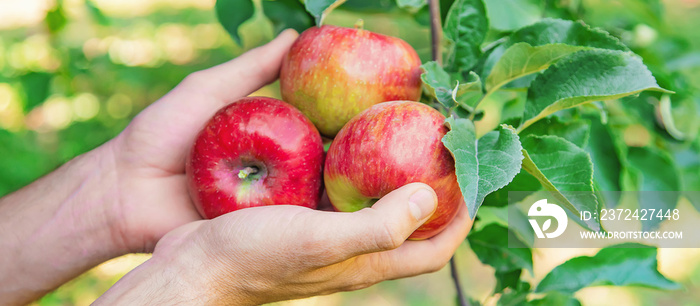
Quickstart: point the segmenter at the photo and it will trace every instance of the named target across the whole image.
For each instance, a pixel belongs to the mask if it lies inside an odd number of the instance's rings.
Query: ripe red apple
[[[323,158],[323,148],[320,135],[314,126],[301,112],[285,102],[273,98],[257,97],[249,97],[238,100],[219,110],[197,136],[186,163],[186,172],[189,192],[200,214],[206,218],[212,218],[239,209],[256,206],[286,204],[316,208],[320,199]]]
[[[455,216],[458,208],[463,202],[459,186],[456,177],[453,157],[441,141],[447,130],[444,124],[445,117],[433,108],[419,102],[398,101],[377,104],[359,114],[347,123],[340,131],[331,145],[326,157],[324,173],[324,180],[327,193],[332,204],[337,210],[347,212],[356,211],[374,204],[379,198],[400,187],[413,182],[421,182],[433,187],[438,198],[438,206],[431,218],[413,233],[409,238],[414,239],[423,239],[432,237],[444,229]]]
[[[373,105],[382,102],[400,100],[418,101],[421,91],[420,69],[421,61],[413,48],[404,41],[398,38],[378,34],[362,29],[346,28],[326,25],[321,27],[313,27],[303,32],[292,46],[283,62],[280,74],[281,93],[284,100],[301,110],[315,125],[323,135],[332,138],[354,116]]]

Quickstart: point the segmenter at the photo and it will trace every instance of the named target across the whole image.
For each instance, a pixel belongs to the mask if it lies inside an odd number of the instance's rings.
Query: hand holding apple
[[[152,252],[157,241],[169,231],[179,226],[202,218],[188,193],[185,171],[186,158],[198,133],[220,108],[257,90],[261,87],[277,79],[282,60],[291,45],[298,35],[291,30],[284,32],[272,42],[248,52],[232,60],[204,70],[195,72],[183,80],[177,87],[142,111],[119,136],[105,145],[110,153],[109,160],[114,160],[114,171],[103,171],[115,177],[116,183],[111,185],[115,193],[108,199],[114,199],[115,205],[106,205],[115,226],[113,235],[124,248],[120,254],[128,252]]]
[[[395,190],[376,202],[373,207],[350,213],[324,212],[297,206],[277,205],[242,209],[215,219],[190,223],[171,232],[159,242],[151,259],[125,276],[98,301],[97,305],[127,304],[187,304],[195,301],[202,304],[253,305],[363,288],[384,280],[394,279],[437,271],[446,264],[469,230],[471,223],[466,207],[462,206],[455,221],[434,238],[422,241],[404,241],[408,236],[426,220],[435,209],[435,195],[426,184],[414,183]]]
[[[258,303],[362,288],[383,280],[400,278],[435,271],[444,266],[470,229],[471,221],[464,206],[457,206],[457,217],[439,234],[424,241],[404,241],[408,236],[440,210],[432,208],[435,202],[411,198],[422,190],[431,190],[423,184],[416,183],[406,185],[386,194],[371,207],[352,213],[323,212],[297,206],[275,205],[242,209],[215,219],[192,222],[171,232],[160,241],[152,259],[120,280],[99,302],[158,300],[165,297],[171,302],[176,298],[222,302]],[[159,128],[159,135],[183,135],[177,132],[203,126],[216,109],[231,102],[231,97],[240,97],[230,85],[230,78],[234,76],[249,89],[255,84],[272,81],[273,64],[265,65],[263,77],[250,77],[250,66],[268,62],[262,59],[278,56],[277,49],[285,45],[288,36],[258,50],[250,52],[234,61],[190,77],[167,97],[167,101],[192,108],[176,117],[182,119],[171,123],[167,129]],[[177,141],[178,147],[191,146],[196,136],[192,134],[167,140],[141,137],[136,135],[150,135],[149,121],[139,123],[139,134],[132,132],[131,140],[147,147],[169,148],[168,144]],[[178,187],[187,184],[183,169],[185,156],[165,159],[157,159],[141,150],[150,163],[161,165],[173,163],[173,175]],[[156,117],[169,106],[162,102],[149,108],[148,118]],[[229,177],[248,176],[253,173],[244,169],[228,172]],[[192,100],[206,102],[209,109],[202,109],[201,102],[192,106]],[[203,91],[211,94],[201,100]],[[184,191],[188,188],[180,187],[171,190]],[[192,112],[197,112],[197,120],[192,119]],[[182,126],[181,120],[188,120],[187,126]],[[194,265],[207,269],[193,269]]]
[[[450,153],[441,142],[442,138],[448,130],[444,125],[445,117],[436,110],[422,103],[400,101],[382,103],[375,105],[361,113],[344,126],[333,141],[326,157],[324,173],[325,186],[331,203],[338,211],[356,211],[373,205],[375,201],[393,190],[412,182],[426,183],[435,190],[439,202],[437,210],[430,219],[409,237],[413,239],[423,239],[432,237],[444,229],[454,217],[459,207],[464,206],[460,189],[456,178],[453,159]]]
[[[97,265],[110,259],[128,253],[152,252],[156,244],[165,234],[178,227],[201,219],[187,192],[185,170],[185,159],[198,132],[217,110],[235,100],[248,95],[277,78],[283,57],[297,36],[293,30],[284,32],[276,39],[268,44],[250,51],[229,62],[192,74],[169,93],[143,110],[118,136],[99,147],[77,157],[33,183],[0,199],[0,304],[23,305],[28,304]],[[164,293],[182,279],[176,277],[149,292],[166,299],[179,295],[177,291]],[[155,304],[144,294],[139,301],[125,304],[132,305]],[[177,269],[172,265],[165,264],[160,271]],[[143,269],[138,268],[134,273],[139,274]],[[122,281],[122,287],[130,285]]]

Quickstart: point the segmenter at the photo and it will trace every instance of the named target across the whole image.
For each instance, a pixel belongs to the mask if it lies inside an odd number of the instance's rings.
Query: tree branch
[[[442,52],[441,48],[442,32],[442,27],[440,9],[440,5],[439,0],[429,0],[429,5],[431,20],[431,43],[432,59],[441,65],[442,63]]]
[[[431,42],[432,60],[436,61],[438,64],[442,65],[442,52],[441,48],[442,32],[442,26],[439,0],[428,0],[429,4],[431,25]],[[469,305],[461,288],[461,284],[456,266],[454,255],[450,260],[450,270],[457,293],[458,301],[460,306],[469,306]]]
[[[453,256],[450,260],[450,271],[457,294],[458,302],[460,306],[469,306],[470,304],[466,299],[466,298],[462,290],[461,283],[456,265],[456,263],[454,255]]]

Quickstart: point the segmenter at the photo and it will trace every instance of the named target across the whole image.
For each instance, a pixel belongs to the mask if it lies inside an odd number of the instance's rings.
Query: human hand
[[[41,296],[96,265],[114,257],[131,252],[151,252],[159,239],[169,231],[184,224],[201,219],[187,193],[185,174],[185,157],[198,132],[217,110],[227,104],[249,94],[277,78],[283,57],[297,36],[293,30],[283,33],[272,42],[218,66],[192,74],[168,94],[142,111],[120,135],[103,145],[74,159],[26,187],[0,199],[0,272],[0,304],[25,304]]]
[[[461,207],[456,217],[444,231],[430,239],[418,241],[406,241],[407,237],[433,214],[436,206],[436,196],[428,185],[413,182],[386,195],[371,207],[352,213],[327,212],[286,205],[249,208],[233,212],[211,220],[192,222],[169,233],[159,241],[150,260],[123,278],[99,300],[97,304],[209,303],[235,305],[252,305],[364,288],[384,280],[400,278],[436,271],[444,266],[470,230],[472,223],[465,206]]]
[[[196,135],[216,111],[227,104],[247,95],[276,79],[284,56],[298,34],[292,30],[288,30],[266,45],[252,50],[224,64],[191,74],[173,90],[141,112],[119,136],[107,144],[113,153],[117,175],[118,201],[114,215],[119,216],[114,236],[121,240],[126,252],[151,252],[157,241],[170,230],[186,223],[201,219],[187,193],[185,177],[185,157]]]

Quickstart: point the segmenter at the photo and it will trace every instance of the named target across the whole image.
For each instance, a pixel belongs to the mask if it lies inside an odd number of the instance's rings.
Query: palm
[[[133,121],[121,137],[122,156],[118,162],[120,166],[117,170],[128,174],[119,176],[126,179],[121,187],[130,191],[122,197],[121,204],[125,212],[139,212],[126,219],[131,224],[125,224],[126,232],[131,233],[126,236],[132,241],[126,241],[132,249],[150,251],[159,238],[172,229],[186,223],[200,218],[187,193],[184,167],[187,143],[191,143],[191,137],[179,137],[167,131],[168,125],[163,126],[151,118],[153,113],[152,109],[147,109]],[[152,107],[157,108],[158,103],[170,102],[167,95]],[[198,127],[191,128],[196,131]]]
[[[185,177],[185,158],[197,133],[218,109],[234,100],[247,95],[277,78],[282,58],[296,36],[284,35],[265,46],[245,54],[230,62],[193,74],[160,100],[154,103],[137,116],[127,128],[114,142],[119,188],[123,190],[120,200],[120,212],[128,215],[121,231],[124,238],[132,251],[152,251],[155,244],[165,233],[185,223],[201,219],[188,195]]]
[[[132,215],[128,220],[129,224],[124,224],[126,241],[131,251],[138,252],[148,252],[152,251],[158,239],[174,228],[189,222],[200,219],[200,217],[189,198],[185,186],[184,174],[172,174],[164,176],[153,177],[145,176],[133,179],[126,184],[132,187],[122,202],[122,209]]]

